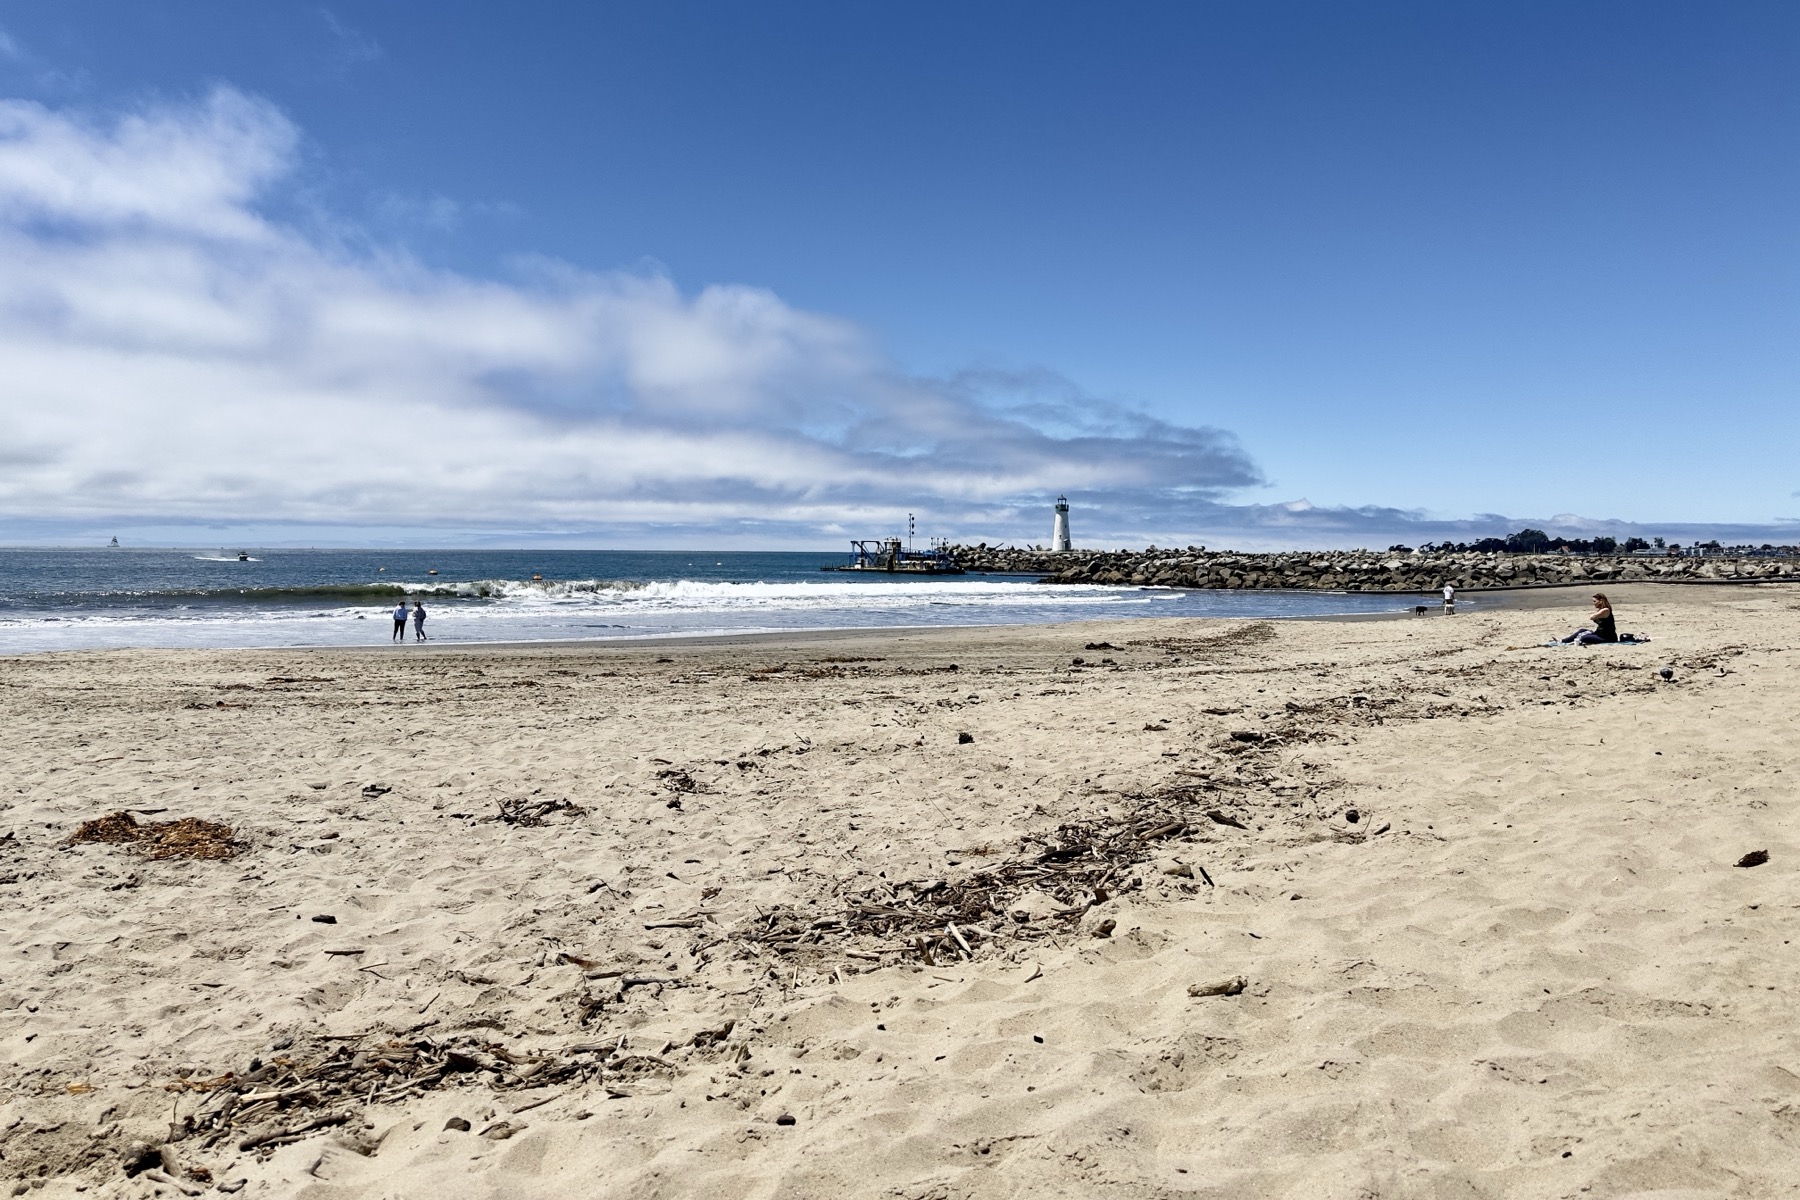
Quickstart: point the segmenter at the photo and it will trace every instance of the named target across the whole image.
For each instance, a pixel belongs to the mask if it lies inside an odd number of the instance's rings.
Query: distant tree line
[[[1554,537],[1539,529],[1525,528],[1506,537],[1491,537],[1468,543],[1455,542],[1427,543],[1419,548],[1425,553],[1447,553],[1458,552],[1526,554],[1563,553],[1578,555],[1602,555],[1627,554],[1652,550],[1672,554],[1727,555],[1739,557],[1800,556],[1800,547],[1768,544],[1755,547],[1747,545],[1723,546],[1716,540],[1695,543],[1685,551],[1679,544],[1669,545],[1662,536],[1648,540],[1633,536],[1621,542],[1609,536],[1589,539]],[[1397,545],[1389,547],[1389,552],[1410,553],[1412,547]]]

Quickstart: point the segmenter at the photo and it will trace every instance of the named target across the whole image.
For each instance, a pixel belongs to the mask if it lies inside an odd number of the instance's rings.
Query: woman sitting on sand
[[[1594,630],[1580,629],[1563,639],[1562,643],[1582,645],[1618,642],[1615,619],[1607,597],[1601,593],[1595,593],[1592,598],[1594,609],[1588,619],[1596,626]]]

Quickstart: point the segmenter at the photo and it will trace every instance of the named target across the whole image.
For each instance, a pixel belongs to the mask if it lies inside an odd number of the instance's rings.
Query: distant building
[[[1059,495],[1054,506],[1054,520],[1051,550],[1055,552],[1069,552],[1072,548],[1069,521],[1069,506],[1065,496]]]

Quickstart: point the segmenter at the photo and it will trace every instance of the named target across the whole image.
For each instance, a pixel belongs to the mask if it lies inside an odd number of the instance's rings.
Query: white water
[[[493,580],[457,584],[428,579],[392,580],[390,598],[371,597],[354,603],[197,603],[39,613],[0,619],[0,652],[144,646],[245,647],[384,645],[390,642],[393,596],[406,594],[426,600],[428,636],[434,641],[464,643],[674,636],[831,628],[988,625],[1152,616],[1295,616],[1398,608],[1399,598],[1263,592],[1197,593],[1166,589],[1073,586],[958,578],[945,580],[728,582],[669,580],[644,582]]]

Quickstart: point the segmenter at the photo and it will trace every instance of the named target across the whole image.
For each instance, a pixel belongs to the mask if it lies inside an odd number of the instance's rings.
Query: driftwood
[[[498,802],[499,811],[496,820],[519,827],[536,827],[545,825],[549,816],[559,813],[575,816],[583,815],[588,810],[564,798],[548,800],[505,799]]]
[[[152,1168],[143,1171],[137,1177],[147,1181],[169,1187],[186,1196],[201,1196],[207,1188],[199,1184],[172,1175],[159,1168]]]
[[[320,1116],[286,1129],[270,1131],[243,1139],[238,1145],[239,1151],[250,1151],[260,1147],[281,1145],[294,1141],[313,1131],[346,1123],[349,1119],[347,1114],[338,1113]]]
[[[559,963],[575,965],[585,971],[598,969],[604,965],[598,961],[585,958],[570,953],[564,952],[558,955],[557,962]]]
[[[499,1090],[643,1076],[655,1072],[673,1072],[673,1065],[657,1057],[626,1054],[623,1041],[570,1046],[540,1054],[517,1054],[497,1043],[482,1043],[466,1037],[444,1042],[390,1040],[357,1048],[342,1043],[323,1057],[308,1061],[282,1057],[242,1074],[230,1073],[210,1080],[183,1080],[171,1087],[209,1094],[206,1102],[172,1131],[172,1141],[200,1137],[208,1148],[234,1136],[241,1151],[266,1151],[351,1120],[349,1106],[391,1102],[468,1080]],[[626,985],[680,981],[629,977]],[[705,1031],[693,1044],[709,1046],[716,1031]]]
[[[1138,797],[1138,810],[1125,821],[1069,822],[1052,832],[1024,837],[1011,854],[995,855],[986,848],[964,852],[988,861],[965,878],[936,878],[885,885],[849,896],[842,911],[830,916],[788,908],[765,912],[754,921],[729,932],[729,939],[803,961],[850,958],[868,962],[888,961],[892,956],[914,957],[929,964],[974,958],[998,944],[1034,941],[1069,931],[1090,906],[1140,886],[1139,868],[1150,856],[1155,844],[1191,831],[1189,817],[1170,810],[1168,796]],[[1036,919],[1014,909],[1021,896],[1036,891],[1051,897],[1060,907]],[[1178,804],[1192,799],[1184,792],[1174,798]]]
[[[1188,995],[1193,998],[1237,995],[1243,992],[1248,985],[1247,979],[1240,975],[1211,984],[1193,984],[1187,989]]]

